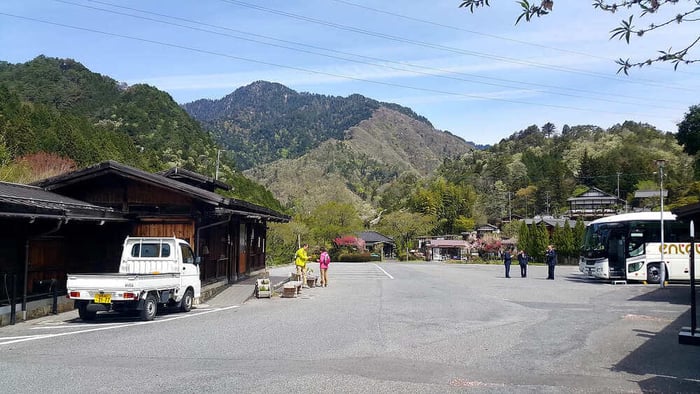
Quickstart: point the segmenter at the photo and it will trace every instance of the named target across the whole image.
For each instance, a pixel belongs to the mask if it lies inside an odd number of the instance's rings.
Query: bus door
[[[626,264],[626,241],[625,230],[613,228],[610,232],[608,240],[608,261],[610,278],[625,278]]]

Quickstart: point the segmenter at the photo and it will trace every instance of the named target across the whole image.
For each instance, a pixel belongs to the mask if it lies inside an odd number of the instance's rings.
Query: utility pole
[[[619,200],[620,196],[620,178],[621,172],[617,172],[617,197]]]
[[[217,149],[217,156],[216,167],[215,176],[215,180],[218,180],[219,168],[220,158],[220,154],[222,150],[221,149]]]
[[[512,216],[511,199],[511,193],[512,192],[508,191],[508,205],[509,219],[509,223],[512,222]]]
[[[546,195],[546,216],[549,216],[549,210],[550,206],[549,197],[549,193],[547,190]]]
[[[655,161],[659,169],[660,182],[660,237],[661,245],[660,249],[661,255],[661,263],[659,268],[660,270],[660,288],[665,288],[666,274],[666,268],[664,252],[664,205],[663,174],[663,170],[667,160],[659,159]]]

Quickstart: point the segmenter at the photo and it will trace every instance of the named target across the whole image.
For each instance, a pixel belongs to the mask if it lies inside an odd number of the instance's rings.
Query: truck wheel
[[[647,282],[653,284],[659,284],[661,280],[660,265],[658,264],[649,264],[647,268]]]
[[[153,320],[157,312],[158,306],[156,297],[153,295],[148,295],[144,302],[143,308],[140,312],[140,316],[142,320],[147,321]]]
[[[183,297],[180,303],[180,310],[183,312],[188,312],[191,310],[193,303],[194,299],[192,291],[188,289],[183,296]]]
[[[87,311],[87,304],[81,304],[78,308],[79,317],[84,321],[94,321],[96,318],[96,313],[98,312],[93,312]]]

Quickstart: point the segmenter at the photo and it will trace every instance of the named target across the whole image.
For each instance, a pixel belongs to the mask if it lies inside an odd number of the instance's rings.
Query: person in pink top
[[[321,287],[327,287],[328,283],[328,278],[327,273],[329,265],[331,261],[330,257],[325,248],[321,247],[320,249],[321,253],[318,261],[320,265],[321,279]]]

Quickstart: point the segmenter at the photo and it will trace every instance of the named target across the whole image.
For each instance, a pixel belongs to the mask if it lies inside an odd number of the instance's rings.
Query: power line
[[[235,0],[219,0],[219,1],[283,16],[360,34],[386,39],[391,41],[407,43],[413,45],[455,53],[478,57],[510,63],[525,65],[552,70],[583,75],[620,82],[659,87],[659,86],[671,89],[692,92],[696,90],[673,85],[669,85],[647,80],[633,80],[614,77],[604,74],[586,71],[568,67],[556,66],[522,60],[501,56],[472,51],[414,40],[358,28],[350,26],[308,17],[301,15]]]
[[[465,32],[472,34],[520,44],[535,47],[553,50],[564,53],[573,54],[603,60],[614,61],[617,60],[588,53],[550,46],[542,44],[521,40],[485,33],[456,26],[441,23],[423,19],[367,6],[355,3],[345,0],[329,0],[342,4],[367,10],[408,20],[453,30]],[[675,72],[693,75],[699,75],[696,73],[688,72],[684,70],[674,70]]]
[[[166,21],[107,9],[76,3],[64,0],[53,0],[57,2],[104,12],[136,18],[188,29],[261,44],[303,53],[307,53],[345,61],[402,71],[439,78],[514,89],[521,88],[511,85],[485,82],[450,76],[444,74],[466,75],[480,78],[548,88],[563,89],[548,85],[479,76],[475,74],[456,72],[408,63],[367,56],[304,44],[292,41],[278,39],[273,37],[251,33],[216,25],[209,24],[190,19],[176,17],[95,0],[90,0],[95,3],[161,17],[233,32],[280,42],[288,43],[361,58],[377,61],[381,63],[373,63],[326,54],[267,42],[258,40]],[[540,90],[536,90],[535,92],[575,98],[579,98],[619,104],[636,105],[648,102],[635,97],[622,95],[616,96],[638,100],[640,102],[632,102],[616,100],[600,97],[594,97]],[[438,74],[391,66],[382,63],[387,63],[434,71]],[[565,88],[569,90],[597,94],[596,92],[588,91],[581,89],[575,89]],[[670,109],[677,109],[674,107],[667,107],[657,103],[655,108]]]
[[[298,71],[313,74],[329,76],[373,84],[400,88],[412,90],[474,99],[544,107],[595,113],[606,113],[616,115],[647,116],[661,119],[666,117],[645,114],[622,112],[616,112],[597,109],[584,108],[552,104],[535,103],[524,101],[453,92],[443,90],[424,88],[401,84],[371,80],[334,73],[327,72],[259,60],[208,50],[144,38],[109,32],[55,22],[29,17],[0,12],[0,15],[46,24],[104,35],[164,46],[242,61]]]

